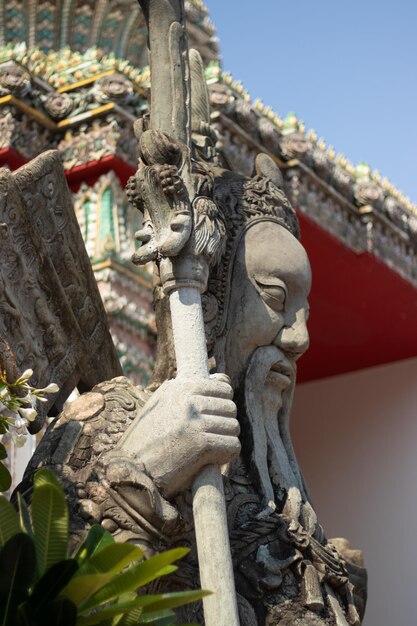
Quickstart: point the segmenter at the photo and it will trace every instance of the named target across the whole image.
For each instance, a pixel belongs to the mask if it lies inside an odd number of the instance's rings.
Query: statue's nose
[[[292,324],[285,325],[278,334],[275,342],[278,347],[295,359],[297,359],[308,349],[309,343],[309,336],[304,312],[299,312],[296,319]]]

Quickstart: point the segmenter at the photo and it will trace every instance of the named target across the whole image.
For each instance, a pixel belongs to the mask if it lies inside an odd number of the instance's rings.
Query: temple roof
[[[67,47],[74,51],[82,52],[91,47],[98,47],[106,54],[113,53],[117,57],[124,58],[139,67],[146,65],[148,59],[145,21],[137,0],[1,0],[0,5],[0,30],[0,46],[25,42],[28,48],[38,48],[42,51],[59,50]],[[187,16],[187,29],[190,46],[198,49],[206,63],[219,57],[216,33],[205,6],[200,0],[187,0],[185,4]]]

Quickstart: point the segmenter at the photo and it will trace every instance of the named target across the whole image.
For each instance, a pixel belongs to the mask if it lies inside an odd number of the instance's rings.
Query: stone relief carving
[[[121,101],[126,101],[134,93],[131,82],[124,76],[116,74],[111,74],[113,75],[103,77],[96,82],[95,87],[96,97],[98,102],[102,102],[104,103],[112,100]]]
[[[74,100],[67,94],[56,93],[52,93],[47,95],[44,100],[44,108],[54,120],[59,120],[63,119],[68,116],[74,107]]]
[[[389,221],[384,214],[373,210],[370,205],[362,205],[363,214],[334,190],[330,189],[325,183],[301,165],[290,168],[285,172],[285,189],[291,201],[301,211],[321,225],[328,231],[357,253],[371,252],[389,266],[395,269],[407,280],[417,285],[417,255],[414,245],[410,245],[409,237],[404,231],[405,222],[403,211],[396,212],[396,201],[389,197],[383,206],[385,211],[391,213]],[[361,188],[364,194],[370,192],[367,180]],[[413,226],[412,218],[408,218],[407,227],[411,234]],[[363,195],[361,200],[365,202],[371,197]],[[400,223],[395,227],[393,216]],[[376,191],[372,183],[371,190]]]
[[[192,547],[187,563],[169,585],[197,584],[198,568],[189,489],[194,478],[206,464],[222,464],[230,535],[241,625],[307,624],[359,626],[366,598],[366,575],[359,552],[351,550],[347,541],[329,542],[316,516],[290,440],[289,423],[298,359],[308,347],[308,295],[311,277],[307,256],[299,241],[297,217],[283,191],[281,174],[269,157],[260,154],[255,161],[255,175],[250,178],[220,167],[202,137],[210,144],[213,140],[206,118],[194,133],[192,177],[198,195],[190,203],[181,174],[181,148],[172,138],[149,131],[141,136],[142,169],[129,185],[128,196],[141,211],[146,203],[144,226],[137,237],[143,244],[135,256],[136,261],[154,260],[155,305],[158,329],[158,354],[154,375],[147,389],[141,390],[124,377],[101,383],[69,405],[50,427],[30,463],[20,490],[29,494],[32,474],[39,465],[51,465],[63,481],[69,493],[73,536],[82,535],[91,523],[100,523],[120,539],[141,542],[148,553],[180,543]],[[209,259],[209,279],[203,302],[207,345],[211,377],[202,381],[175,378],[176,366],[167,297],[163,292],[160,274],[161,249],[174,249],[188,237],[191,217],[195,223],[199,253]],[[156,196],[159,203],[166,203],[166,218],[155,231],[148,215]],[[183,610],[180,618],[204,621],[200,607]]]
[[[71,169],[77,166],[97,160],[108,155],[118,155],[128,163],[136,163],[137,143],[132,132],[132,120],[123,115],[112,115],[96,122],[90,126],[84,125],[74,130],[70,129],[63,138],[58,141],[57,148],[61,153],[66,169]]]
[[[25,94],[30,88],[31,82],[29,73],[25,71],[22,67],[12,62],[13,63],[3,64],[0,69],[0,95],[14,94],[20,96]]]
[[[103,308],[96,303],[100,302],[96,282],[90,268],[89,260],[83,247],[83,255],[79,250],[81,233],[72,206],[71,198],[64,185],[64,181],[58,179],[56,172],[61,170],[53,164],[60,163],[58,153],[52,153],[48,160],[44,159],[41,165],[34,161],[15,174],[14,178],[26,205],[32,225],[42,234],[45,246],[74,315],[79,321],[79,328],[88,346],[89,353],[94,354],[105,339],[106,327],[107,322]]]
[[[326,229],[350,248],[356,252],[364,252],[367,248],[366,230],[356,209],[335,191],[329,194],[329,188],[313,174],[300,166],[301,171],[297,168],[290,168],[285,172],[286,190],[291,201],[304,213],[320,224],[325,224]]]
[[[14,348],[18,367],[30,367],[35,371],[33,379],[38,386],[45,386],[54,380],[61,388],[61,393],[39,407],[39,418],[31,426],[35,433],[41,428],[48,410],[55,406],[59,410],[72,389],[80,383],[90,388],[98,382],[120,372],[120,367],[108,332],[106,317],[72,206],[71,199],[58,153],[53,152],[45,154],[12,174],[4,168],[0,173],[1,200],[0,205],[0,266],[1,334]]]
[[[17,107],[11,104],[2,107],[0,121],[0,148],[13,148],[26,158],[31,159],[40,153],[54,146],[54,142],[53,133],[48,129],[44,127],[36,120],[29,117]]]

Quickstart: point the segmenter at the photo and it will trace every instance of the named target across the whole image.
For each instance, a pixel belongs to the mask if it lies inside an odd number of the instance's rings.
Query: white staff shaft
[[[226,510],[222,477],[218,466],[207,466],[196,479],[193,486],[193,512],[200,573],[201,587],[214,593],[203,599],[205,622],[205,626],[239,626],[239,620],[229,539]],[[175,350],[177,362],[177,376],[191,378],[205,378],[209,377],[204,326],[200,294],[198,289],[193,287],[182,287],[172,291],[170,295],[170,303]]]

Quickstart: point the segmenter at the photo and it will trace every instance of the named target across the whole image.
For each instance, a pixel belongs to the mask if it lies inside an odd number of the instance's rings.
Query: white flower
[[[27,435],[26,430],[28,423],[28,422],[25,418],[21,417],[17,417],[14,422],[14,428],[18,434],[23,434]]]
[[[6,402],[10,400],[10,395],[9,391],[7,387],[4,387],[0,392],[0,400],[3,400],[1,401]]]
[[[38,390],[39,391],[43,393],[55,393],[59,391],[59,388],[57,384],[55,383],[50,383],[48,386],[42,389]]]
[[[20,400],[26,404],[29,403],[33,409],[36,405],[38,399],[36,395],[34,395],[30,390],[27,395],[23,397],[19,398]]]
[[[24,435],[14,431],[12,431],[11,436],[14,443],[16,447],[22,447],[25,445],[27,437]]]
[[[26,369],[16,382],[16,384],[21,383],[23,383],[30,379],[33,374],[33,370],[29,368],[30,369]]]
[[[2,412],[7,409],[6,405],[4,405],[0,400],[0,412]]]
[[[29,421],[34,421],[37,415],[37,411],[35,409],[31,408],[18,408],[18,411],[23,418]]]

